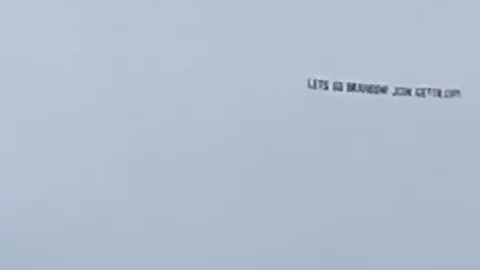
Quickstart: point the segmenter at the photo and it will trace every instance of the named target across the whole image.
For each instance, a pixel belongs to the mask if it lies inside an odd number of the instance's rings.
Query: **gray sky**
[[[16,270],[191,269],[246,269],[413,270],[480,269],[480,236],[478,160],[480,147],[476,138],[480,136],[477,79],[480,42],[478,6],[475,1],[312,1],[303,0],[181,1],[23,1],[0,3],[0,14],[2,91],[0,97],[0,269]],[[379,97],[314,92],[306,89],[306,79],[311,76],[413,86],[425,84],[443,87],[461,87],[464,98],[451,100]]]

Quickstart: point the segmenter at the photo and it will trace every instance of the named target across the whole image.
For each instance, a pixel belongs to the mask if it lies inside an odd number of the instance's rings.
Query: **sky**
[[[476,85],[480,29],[477,2],[464,0],[344,1],[323,0],[161,1],[40,1],[24,0],[0,3],[0,68],[1,74],[0,119],[0,269],[16,270],[153,269],[185,270],[248,269],[413,270],[480,269],[479,175],[477,162],[479,157],[480,113]],[[426,84],[442,88],[455,87],[462,89],[463,98],[444,100],[344,94],[308,90],[306,86],[309,77],[414,86]]]

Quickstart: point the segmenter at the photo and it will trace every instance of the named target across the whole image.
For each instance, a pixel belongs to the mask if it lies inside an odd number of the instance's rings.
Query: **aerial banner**
[[[463,96],[460,90],[455,88],[445,88],[445,89],[433,87],[427,87],[423,86],[414,88],[412,87],[398,86],[390,87],[384,84],[373,84],[353,82],[345,82],[336,80],[332,81],[327,79],[309,78],[307,82],[308,89],[319,90],[336,92],[353,93],[376,95],[387,95],[397,97],[406,97],[429,98],[459,98]]]

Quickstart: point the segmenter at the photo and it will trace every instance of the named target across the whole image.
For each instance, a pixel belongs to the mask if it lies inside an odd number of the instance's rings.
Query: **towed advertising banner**
[[[463,96],[461,90],[454,88],[445,88],[445,89],[433,87],[414,87],[397,86],[391,87],[384,84],[373,84],[353,82],[331,81],[327,79],[309,78],[307,82],[308,89],[338,92],[355,93],[379,95],[388,95],[398,97],[414,97],[425,98],[429,97],[436,98],[459,98]]]

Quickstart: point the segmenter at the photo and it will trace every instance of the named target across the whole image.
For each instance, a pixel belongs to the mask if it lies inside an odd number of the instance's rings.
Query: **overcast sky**
[[[437,1],[415,0],[392,1],[262,0],[222,1],[143,0],[131,1],[39,1],[4,1],[0,6],[0,124],[0,269],[11,270],[154,270],[274,270],[308,269],[349,270],[440,270],[480,268],[479,161],[480,113],[477,86],[480,40],[479,4],[474,1]],[[307,89],[307,78],[313,77],[414,86],[461,87],[464,97],[460,99],[443,100],[326,93]]]

